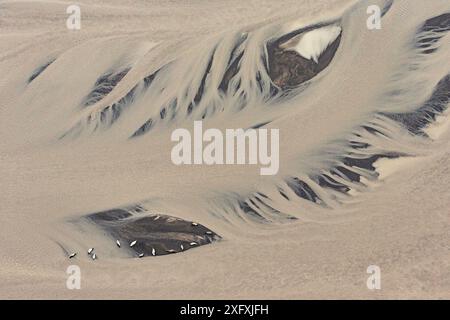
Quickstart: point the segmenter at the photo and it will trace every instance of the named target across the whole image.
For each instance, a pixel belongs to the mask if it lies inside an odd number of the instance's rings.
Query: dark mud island
[[[148,213],[141,207],[138,206],[129,208],[119,208],[91,214],[85,217],[89,221],[93,223],[98,227],[108,232],[111,237],[111,241],[118,241],[121,246],[130,252],[130,256],[134,257],[157,256],[182,252],[196,247],[208,244],[221,239],[221,237],[206,227],[195,222],[184,220],[166,215],[154,214]]]
[[[299,30],[288,34],[272,42],[268,43],[267,47],[268,55],[268,68],[269,74],[275,85],[284,90],[290,88],[297,86],[313,78],[326,68],[331,62],[340,44],[342,34],[339,35],[326,49],[319,57],[317,63],[310,59],[305,58],[295,51],[283,49],[288,42],[294,41],[305,33],[321,26],[316,26]]]

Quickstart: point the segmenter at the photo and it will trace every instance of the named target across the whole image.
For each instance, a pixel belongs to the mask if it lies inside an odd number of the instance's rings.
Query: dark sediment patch
[[[415,135],[425,135],[423,129],[431,123],[435,121],[437,116],[442,113],[447,109],[450,102],[450,74],[440,80],[430,98],[420,107],[415,112],[399,113],[384,113],[382,114],[400,123],[410,132]]]
[[[385,5],[383,8],[381,14],[383,18],[387,13],[388,13],[392,6],[394,2],[394,0],[389,0]]]
[[[153,119],[150,119],[146,121],[139,129],[135,131],[131,137],[132,138],[134,138],[142,135],[148,132],[152,127],[153,123]]]
[[[446,13],[427,20],[425,22],[421,27],[418,32],[418,39],[416,42],[416,46],[421,49],[424,49],[423,54],[430,54],[436,51],[438,49],[430,47],[442,38],[450,29],[450,13]],[[420,37],[424,33],[429,33],[432,32],[435,34],[430,34],[425,37]]]
[[[350,167],[355,167],[372,171],[375,171],[375,167],[373,165],[375,162],[381,158],[392,159],[402,156],[401,154],[395,153],[391,153],[387,154],[379,154],[373,155],[366,157],[358,157],[360,158],[352,157],[344,157],[343,162],[346,165]]]
[[[44,70],[53,63],[56,59],[52,59],[54,60],[51,60],[45,64],[36,69],[29,78],[28,81],[28,83],[30,83],[40,75],[41,75]]]
[[[290,201],[289,197],[287,196],[285,192],[282,188],[278,188],[278,191],[282,197],[289,201]]]
[[[240,53],[238,57],[234,59],[228,67],[225,73],[219,86],[219,89],[223,92],[227,92],[229,84],[231,80],[237,73],[239,69],[239,64],[242,58],[243,54],[243,53],[244,52]]]
[[[369,125],[362,125],[361,128],[362,128],[368,132],[374,135],[381,135],[385,137],[387,137],[387,135],[380,131],[376,129]]]
[[[98,129],[112,126],[119,118],[126,109],[131,106],[137,97],[144,91],[150,87],[156,76],[162,68],[161,68],[141,80],[117,101],[105,107],[100,111],[99,116],[100,121],[98,122],[97,118],[90,115],[86,119],[88,124],[95,120],[95,127],[94,131],[99,130]],[[60,139],[70,136],[74,137],[80,134],[83,127],[81,120],[72,128],[60,136]],[[117,77],[102,76],[98,82],[111,81],[113,82],[109,84],[115,86],[126,74],[130,69],[126,69]],[[152,128],[154,123],[153,119],[150,119],[142,125],[131,137],[131,138],[145,133]],[[97,93],[99,98],[102,99],[108,90],[113,90],[113,87],[108,87],[107,90],[105,85],[105,89],[100,90],[94,89]],[[91,102],[87,102],[86,106],[91,104],[92,100],[90,100]],[[173,112],[173,106],[171,105],[171,109]],[[97,99],[92,96],[92,99]]]
[[[266,125],[270,123],[271,123],[271,121],[267,121],[265,122],[259,123],[254,125],[249,128],[252,129],[258,129],[265,126]]]
[[[320,202],[320,198],[319,197],[312,189],[307,183],[301,180],[296,177],[293,177],[286,182],[289,187],[293,190],[295,194],[299,197],[316,203]]]
[[[167,66],[167,65],[157,70],[151,74],[147,76],[143,79],[145,88],[148,89],[151,85],[153,82],[155,78],[162,69]]]
[[[109,105],[102,109],[99,113],[99,118],[88,115],[85,121],[83,120],[80,121],[75,125],[59,137],[59,139],[63,139],[69,137],[75,137],[81,134],[84,126],[84,121],[88,125],[95,124],[94,131],[105,129],[113,125],[127,108],[132,105],[133,102],[137,96],[140,91],[140,87],[138,83],[124,96],[116,102]]]
[[[355,141],[350,141],[349,143],[350,147],[357,150],[362,149],[367,149],[370,145],[371,144]]]
[[[246,197],[242,197],[236,198],[237,204],[239,208],[240,213],[244,215],[248,218],[254,221],[261,223],[271,222],[277,220],[282,219],[293,220],[297,219],[294,216],[287,214],[278,210],[269,203],[271,199],[266,195],[260,192],[254,192]]]
[[[406,154],[394,152],[388,152],[383,154],[359,155],[351,153],[341,158],[342,163],[346,167],[338,165],[331,167],[327,173],[311,175],[309,177],[322,188],[329,189],[342,193],[348,193],[352,188],[344,182],[339,182],[336,177],[343,179],[352,183],[361,183],[361,175],[353,170],[365,170],[369,175],[378,176],[374,163],[380,159],[395,159],[403,156],[407,156]],[[307,200],[315,201],[316,200],[307,194],[303,194],[306,189],[302,186],[303,193],[300,195]]]
[[[286,50],[282,48],[282,44],[288,41],[299,34],[313,30],[314,28],[306,28],[299,32],[291,33],[273,42],[267,44],[268,60],[268,73],[274,84],[283,90],[297,86],[313,78],[326,68],[331,62],[340,44],[342,33],[331,43],[318,59],[317,63],[311,60],[305,58],[296,52],[291,50]]]
[[[333,168],[332,168],[330,172],[348,181],[353,182],[360,182],[361,175],[346,168],[342,166],[337,166]]]
[[[113,221],[122,220],[128,218],[132,216],[129,212],[123,209],[113,209],[111,210],[105,211],[92,214],[88,216],[91,220],[97,223],[102,222]]]
[[[145,213],[145,210],[138,206],[130,208],[120,208],[91,214],[85,217],[99,227],[107,231],[114,241],[119,240],[122,245],[121,249],[129,250],[133,257],[142,254],[149,256],[158,255],[163,255],[185,251],[195,247],[205,245],[221,239],[221,237],[203,225],[173,217],[165,215],[155,214],[148,215],[136,214],[132,212]],[[128,246],[134,241],[137,243],[132,247]]]
[[[204,91],[207,78],[210,73],[212,65],[214,59],[215,49],[213,53],[212,53],[205,70],[195,96],[192,103],[190,103],[187,109],[187,114],[190,114],[193,110],[200,102],[203,96]]]
[[[131,105],[135,98],[139,87],[139,85],[136,85],[123,97],[117,102],[110,105],[102,110],[100,114],[100,122],[105,125],[109,126],[116,122],[116,121],[120,116],[125,109]]]
[[[323,174],[310,178],[314,181],[320,186],[324,188],[332,189],[339,192],[343,193],[347,193],[351,189],[347,186],[337,181],[328,175],[327,174]]]
[[[253,209],[251,208],[247,202],[248,201],[249,202],[259,209],[258,205],[256,205],[256,203],[250,199],[247,199],[246,201],[238,200],[238,203],[241,210],[246,214],[258,220],[262,220],[262,221],[266,220],[266,219]]]
[[[112,91],[123,78],[129,72],[130,68],[127,68],[123,70],[118,72],[109,72],[105,74],[98,78],[94,86],[94,88],[84,100],[83,105],[86,107],[94,104],[102,99]]]
[[[242,52],[241,51],[238,55],[237,53],[238,49],[247,38],[247,35],[243,36],[242,35],[236,43],[230,55],[227,65],[228,66],[224,74],[218,89],[225,93],[227,92],[230,80],[236,75],[239,69],[239,64],[242,58],[244,53]]]

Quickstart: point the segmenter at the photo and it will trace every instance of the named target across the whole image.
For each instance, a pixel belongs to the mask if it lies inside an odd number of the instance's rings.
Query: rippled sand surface
[[[0,298],[229,299],[450,298],[450,195],[450,136],[448,110],[450,98],[450,2],[443,0],[352,1],[348,0],[242,1],[94,1],[81,2],[81,30],[66,29],[66,9],[71,3],[63,1],[0,1]],[[172,131],[177,128],[192,129],[194,120],[203,120],[204,127],[224,129],[258,127],[280,129],[280,170],[275,176],[261,176],[256,165],[176,166],[170,161]],[[85,220],[91,213],[138,206],[144,209],[131,215],[168,216],[196,222],[220,236],[219,240],[185,252],[139,259],[118,247],[109,232]],[[367,29],[367,6],[377,4],[383,11],[380,30]],[[81,290],[66,289],[67,266],[75,264],[81,268]],[[381,290],[369,290],[366,285],[369,265],[381,267]],[[300,43],[316,36],[305,33],[320,28],[320,42]],[[184,241],[183,234],[165,234],[164,239]],[[85,251],[94,246],[98,257],[94,262]],[[329,30],[340,35],[327,40]],[[75,258],[67,259],[71,252],[79,252]]]

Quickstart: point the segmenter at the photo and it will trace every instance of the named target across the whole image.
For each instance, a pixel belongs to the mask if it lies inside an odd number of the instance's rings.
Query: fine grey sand
[[[81,30],[67,29],[67,1],[0,1],[0,299],[137,299],[418,299],[450,299],[450,117],[450,4],[448,0],[377,0],[195,1],[92,0],[80,2]],[[203,120],[204,128],[253,128],[280,129],[280,169],[275,176],[261,176],[256,165],[174,165],[171,159],[171,134],[177,127],[192,130],[194,120]],[[67,267],[75,264],[81,269],[81,290],[67,289]],[[381,30],[367,28],[368,6],[376,4],[382,11]],[[381,269],[381,289],[369,290],[367,267],[374,265]],[[317,37],[329,37],[318,57],[307,32],[319,30]],[[184,251],[194,239],[200,246]],[[86,251],[95,247],[96,261]],[[184,248],[171,255],[171,247]],[[151,256],[155,247],[162,255]]]

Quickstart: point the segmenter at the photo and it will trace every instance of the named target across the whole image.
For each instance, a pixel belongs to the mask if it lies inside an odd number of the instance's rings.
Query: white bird
[[[74,257],[78,254],[75,252],[69,255],[69,259],[75,258]]]
[[[119,248],[121,247],[121,244],[119,240],[116,240],[116,243]]]
[[[142,254],[139,254],[139,258],[140,258],[144,257],[144,253],[140,253]]]
[[[182,251],[184,251],[184,247],[181,243],[180,247]]]
[[[198,226],[198,223],[194,222],[192,222],[192,226]]]
[[[155,256],[156,252],[154,248],[152,248],[152,255]]]
[[[97,259],[97,257],[95,253],[92,255],[92,259],[95,260]]]
[[[212,232],[210,231],[206,231],[206,234],[211,235],[212,235]]]
[[[170,249],[165,251],[168,253],[173,253],[177,252],[173,249]]]
[[[135,240],[130,243],[130,247],[132,247],[138,242]]]
[[[89,248],[87,252],[89,256],[92,252],[93,252],[94,248]]]
[[[191,242],[190,245],[193,246],[197,245],[197,243],[195,242]]]

